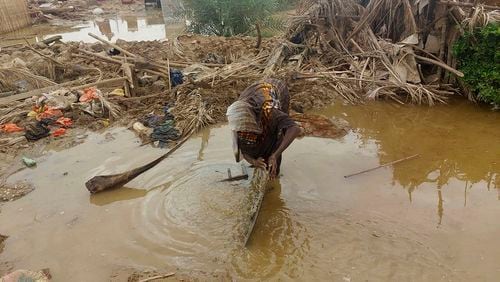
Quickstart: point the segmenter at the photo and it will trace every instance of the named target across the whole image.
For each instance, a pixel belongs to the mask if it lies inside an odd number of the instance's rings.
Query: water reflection
[[[86,21],[76,26],[70,28],[61,26],[56,27],[43,25],[30,27],[14,32],[2,35],[5,40],[0,45],[4,46],[19,43],[23,45],[25,36],[29,42],[33,44],[51,36],[57,35],[61,35],[63,41],[82,41],[88,43],[93,43],[98,41],[88,35],[89,32],[93,33],[105,38],[113,43],[118,39],[129,41],[148,41],[155,40],[172,39],[183,32],[185,28],[185,21],[175,16],[182,7],[174,4],[166,5],[166,8],[149,10],[143,13],[127,14],[117,14],[113,16],[105,18],[100,17]]]
[[[199,161],[203,161],[204,159],[204,152],[205,150],[208,146],[210,135],[210,128],[205,128],[201,133],[201,143],[200,148],[198,154],[198,159]]]
[[[138,27],[138,20],[137,16],[133,15],[127,15],[122,17],[126,22],[127,24],[127,30],[130,32],[134,32],[139,30]]]
[[[372,141],[377,144],[380,163],[386,163],[415,154],[420,154],[420,158],[393,166],[392,173],[393,184],[398,184],[407,189],[411,203],[412,194],[421,187],[432,185],[436,189],[438,224],[441,224],[445,208],[443,197],[443,190],[456,188],[456,181],[465,186],[464,197],[464,205],[467,206],[467,191],[477,188],[487,190],[496,189],[500,192],[500,114],[464,101],[452,101],[453,105],[443,105],[432,107],[404,106],[392,104],[385,102],[374,102],[364,106],[348,106],[336,105],[321,112],[330,115],[344,116],[359,134],[361,140],[365,145]]]
[[[167,37],[165,24],[161,15],[154,14],[143,18],[134,16],[118,16],[114,18],[106,19],[97,19],[93,21],[86,22],[84,26],[80,27],[72,32],[60,33],[63,38],[63,41],[72,41],[95,42],[97,41],[87,35],[90,32],[106,38],[110,41],[114,42],[118,39],[129,41],[143,41],[164,39]],[[56,34],[46,35],[48,37]]]
[[[294,220],[293,215],[281,195],[282,187],[279,180],[275,180],[270,183],[252,234],[246,248],[237,250],[233,257],[232,264],[238,276],[247,279],[270,279],[285,269],[287,276],[293,279],[298,277],[300,262],[308,252],[310,248],[310,235],[306,228],[296,220]]]
[[[124,201],[140,198],[144,197],[148,191],[144,189],[135,189],[131,188],[121,187],[122,188],[112,190],[104,191],[100,193],[96,194],[92,194],[90,197],[90,203],[98,206],[102,206],[110,204],[115,202]]]

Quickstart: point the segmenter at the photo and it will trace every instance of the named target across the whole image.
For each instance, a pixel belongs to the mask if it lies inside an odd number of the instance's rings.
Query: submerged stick
[[[145,165],[131,170],[120,174],[101,176],[96,176],[91,179],[85,183],[86,188],[88,189],[90,193],[96,193],[123,185],[129,182],[144,172],[155,166],[166,158],[172,154],[184,144],[194,133],[194,130],[183,139],[171,149],[167,153],[153,161]]]
[[[146,278],[138,281],[141,282],[147,282],[159,279],[167,278],[175,275],[175,273],[168,273],[170,274],[160,275],[159,275],[147,278]]]
[[[408,160],[415,158],[419,156],[419,154],[417,154],[401,159],[391,162],[372,168],[365,170],[352,174],[344,176],[344,178],[347,178],[358,175],[375,170],[380,168],[385,167],[392,165]]]

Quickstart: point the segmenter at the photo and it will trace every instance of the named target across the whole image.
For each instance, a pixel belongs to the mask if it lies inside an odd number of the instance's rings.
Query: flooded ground
[[[148,10],[147,12],[123,14],[119,14],[109,17],[98,17],[75,25],[73,21],[71,26],[62,23],[59,25],[39,25],[27,28],[0,36],[0,46],[5,46],[19,43],[25,44],[24,37],[32,44],[55,35],[61,35],[63,41],[67,42],[72,41],[91,43],[98,41],[87,34],[93,33],[112,42],[116,42],[117,39],[129,41],[143,41],[173,39],[185,30],[185,23],[170,16],[162,14],[161,10]]]
[[[233,160],[228,128],[224,126],[208,129],[187,143],[171,157],[121,189],[90,196],[83,183],[95,174],[119,172],[143,164],[161,154],[162,150],[139,146],[139,142],[132,132],[122,128],[111,129],[107,134],[90,134],[84,143],[67,150],[48,150],[38,161],[37,168],[24,170],[10,177],[9,181],[28,180],[35,184],[36,190],[22,199],[3,205],[0,215],[0,233],[8,235],[0,262],[8,262],[15,268],[39,269],[49,267],[56,281],[108,281],[111,274],[118,269],[131,267],[139,269],[157,268],[189,273],[196,278],[219,280],[226,276],[240,280],[421,281],[497,281],[500,276],[499,216],[500,212],[500,118],[498,114],[465,102],[433,107],[402,106],[383,102],[376,102],[361,106],[332,106],[321,113],[344,117],[354,129],[339,140],[304,138],[294,143],[285,153],[281,180],[271,183],[248,248],[242,248],[236,238],[242,205],[250,181],[228,184],[219,182],[230,167],[235,175],[240,167]],[[346,179],[345,175],[414,154],[420,154],[420,158]]]

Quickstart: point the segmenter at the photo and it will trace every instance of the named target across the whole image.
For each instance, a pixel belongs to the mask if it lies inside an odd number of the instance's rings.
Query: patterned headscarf
[[[257,134],[261,134],[262,130],[261,126],[257,123],[255,115],[251,108],[250,104],[246,102],[238,100],[228,107],[226,115],[231,129],[238,132],[249,132]]]

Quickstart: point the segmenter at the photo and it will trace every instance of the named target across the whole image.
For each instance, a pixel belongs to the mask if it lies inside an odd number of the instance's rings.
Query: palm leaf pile
[[[384,97],[392,99],[401,103],[408,102],[431,105],[437,102],[442,103],[456,92],[454,88],[455,77],[464,75],[455,69],[456,62],[451,54],[451,46],[463,30],[462,26],[466,25],[472,28],[485,25],[490,22],[498,20],[498,11],[488,12],[480,5],[470,11],[470,16],[458,5],[446,5],[438,1],[404,0],[304,0],[299,5],[296,16],[292,18],[282,42],[269,57],[270,67],[265,74],[273,75],[294,70],[296,79],[325,80],[332,90],[349,102],[355,103],[365,98],[373,99]]]

